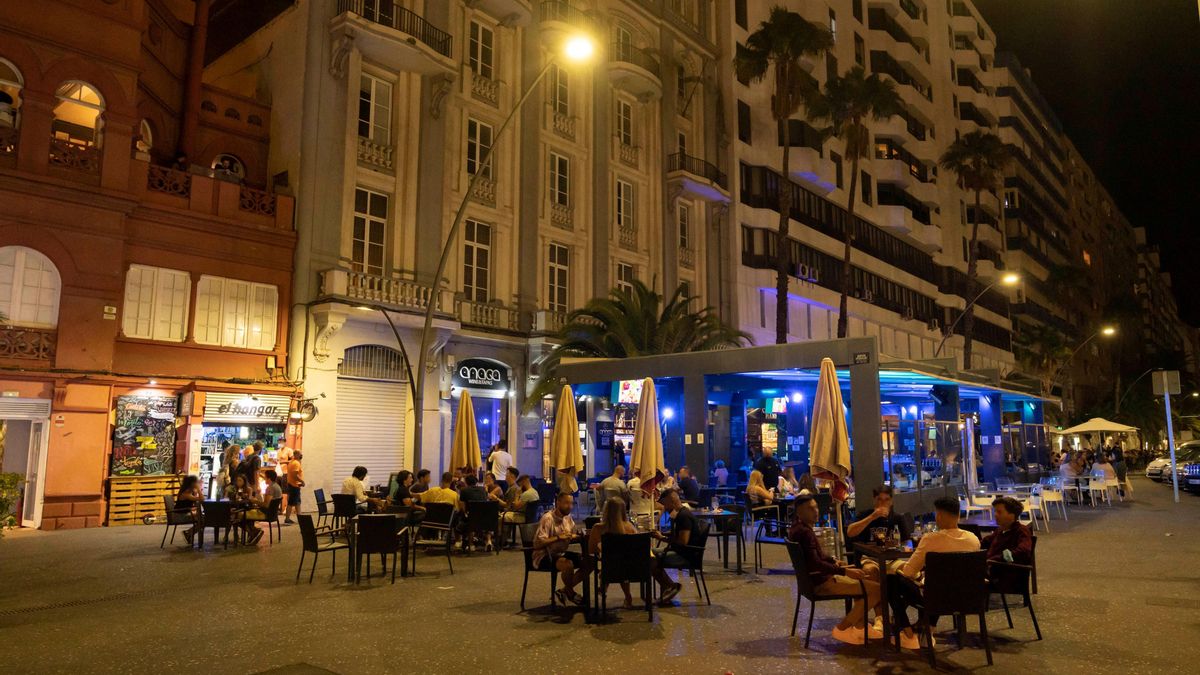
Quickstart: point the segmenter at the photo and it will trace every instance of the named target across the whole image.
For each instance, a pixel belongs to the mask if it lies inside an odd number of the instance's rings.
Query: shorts
[[[571,551],[567,551],[560,554],[551,554],[543,557],[537,566],[537,569],[543,571],[551,571],[555,570],[558,559],[565,558],[571,561],[573,566],[577,569],[581,566],[582,559],[579,553]]]
[[[301,502],[301,488],[299,487],[288,485],[286,489],[289,503],[289,506],[298,506]]]

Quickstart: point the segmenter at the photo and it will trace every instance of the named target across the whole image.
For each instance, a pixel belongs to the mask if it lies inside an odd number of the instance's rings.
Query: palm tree
[[[969,279],[969,293],[975,294],[979,248],[978,235],[981,216],[981,199],[983,191],[994,189],[1001,179],[1005,168],[1012,156],[1009,146],[996,135],[989,132],[973,131],[962,136],[949,146],[938,161],[941,167],[956,174],[961,188],[973,191],[975,195],[971,234],[968,248],[967,275]],[[974,321],[974,305],[969,305],[964,309],[963,326],[964,343],[963,352],[963,370],[971,368]]]
[[[810,102],[809,109],[815,119],[827,121],[830,125],[826,132],[844,140],[846,157],[852,162],[847,208],[848,213],[843,229],[844,247],[837,337],[842,338],[848,336],[848,298],[852,281],[851,255],[854,238],[854,209],[860,171],[860,162],[870,151],[870,133],[866,125],[867,120],[884,120],[902,111],[902,105],[893,83],[874,73],[867,75],[862,67],[856,66],[843,76],[836,77],[826,83],[824,93],[817,96]]]
[[[1070,359],[1073,350],[1066,337],[1058,330],[1052,327],[1038,324],[1024,327],[1014,337],[1014,353],[1019,363],[1031,373],[1037,376],[1040,382],[1043,395],[1049,397],[1052,393],[1053,379],[1060,367]]]
[[[828,30],[805,19],[798,13],[776,6],[771,11],[767,20],[747,38],[745,45],[738,44],[734,61],[737,77],[743,81],[761,82],[773,70],[772,116],[783,129],[783,147],[779,196],[779,223],[776,235],[776,342],[780,344],[787,342],[788,324],[788,301],[790,249],[788,238],[792,197],[790,174],[790,157],[791,137],[789,119],[799,111],[802,104],[816,87],[816,82],[803,68],[802,59],[822,54],[833,47],[833,36]]]
[[[686,287],[681,284],[667,300],[640,281],[634,280],[630,289],[614,288],[607,298],[593,298],[583,308],[573,311],[555,337],[561,341],[542,361],[542,371],[526,404],[528,408],[557,391],[557,366],[563,357],[617,358],[699,351],[745,346],[752,341],[749,335],[726,324],[709,307],[694,312],[690,305],[699,298],[686,296]]]

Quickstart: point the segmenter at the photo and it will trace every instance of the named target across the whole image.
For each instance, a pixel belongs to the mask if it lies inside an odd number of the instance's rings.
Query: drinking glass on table
[[[873,540],[877,545],[882,546],[886,545],[887,533],[886,528],[880,527],[873,527],[871,530],[871,535]]]

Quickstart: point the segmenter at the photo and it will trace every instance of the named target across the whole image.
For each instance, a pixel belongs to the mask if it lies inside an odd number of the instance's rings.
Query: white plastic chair
[[[1059,503],[1059,509],[1064,519],[1069,521],[1065,504],[1065,498],[1063,492],[1058,488],[1056,483],[1047,483],[1040,486],[1040,496],[1042,504],[1046,507],[1047,523],[1049,518],[1050,510],[1049,506],[1055,503]]]
[[[1043,507],[1043,502],[1041,485],[1032,487],[1028,495],[1021,498],[1021,502],[1033,521],[1035,528],[1040,530],[1038,523],[1039,516],[1045,524],[1047,533],[1051,532],[1047,512]]]
[[[1099,494],[1102,502],[1108,501],[1108,492],[1102,475],[1098,477],[1094,475],[1092,476],[1078,478],[1083,484],[1080,489],[1086,492],[1092,507],[1096,507],[1096,495]]]

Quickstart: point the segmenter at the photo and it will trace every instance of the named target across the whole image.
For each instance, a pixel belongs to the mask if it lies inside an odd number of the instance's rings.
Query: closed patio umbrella
[[[834,364],[830,358],[824,358],[821,363],[813,408],[810,430],[810,464],[813,477],[833,481],[832,496],[835,502],[835,512],[840,540],[842,530],[841,503],[847,500],[849,490],[845,479],[850,475],[850,447],[842,396]]]
[[[465,469],[477,470],[481,463],[481,451],[470,393],[464,390],[461,394],[451,450],[451,470]]]
[[[575,403],[572,388],[568,385],[564,385],[556,409],[555,424],[552,432],[550,450],[551,466],[563,476],[573,476],[584,470]],[[560,492],[577,492],[578,484],[571,485],[573,478],[569,481],[564,480],[559,483]]]
[[[635,426],[634,445],[630,463],[631,470],[638,470],[641,482],[641,489],[647,495],[652,495],[656,486],[665,476],[661,430],[655,385],[651,378],[644,378]]]

